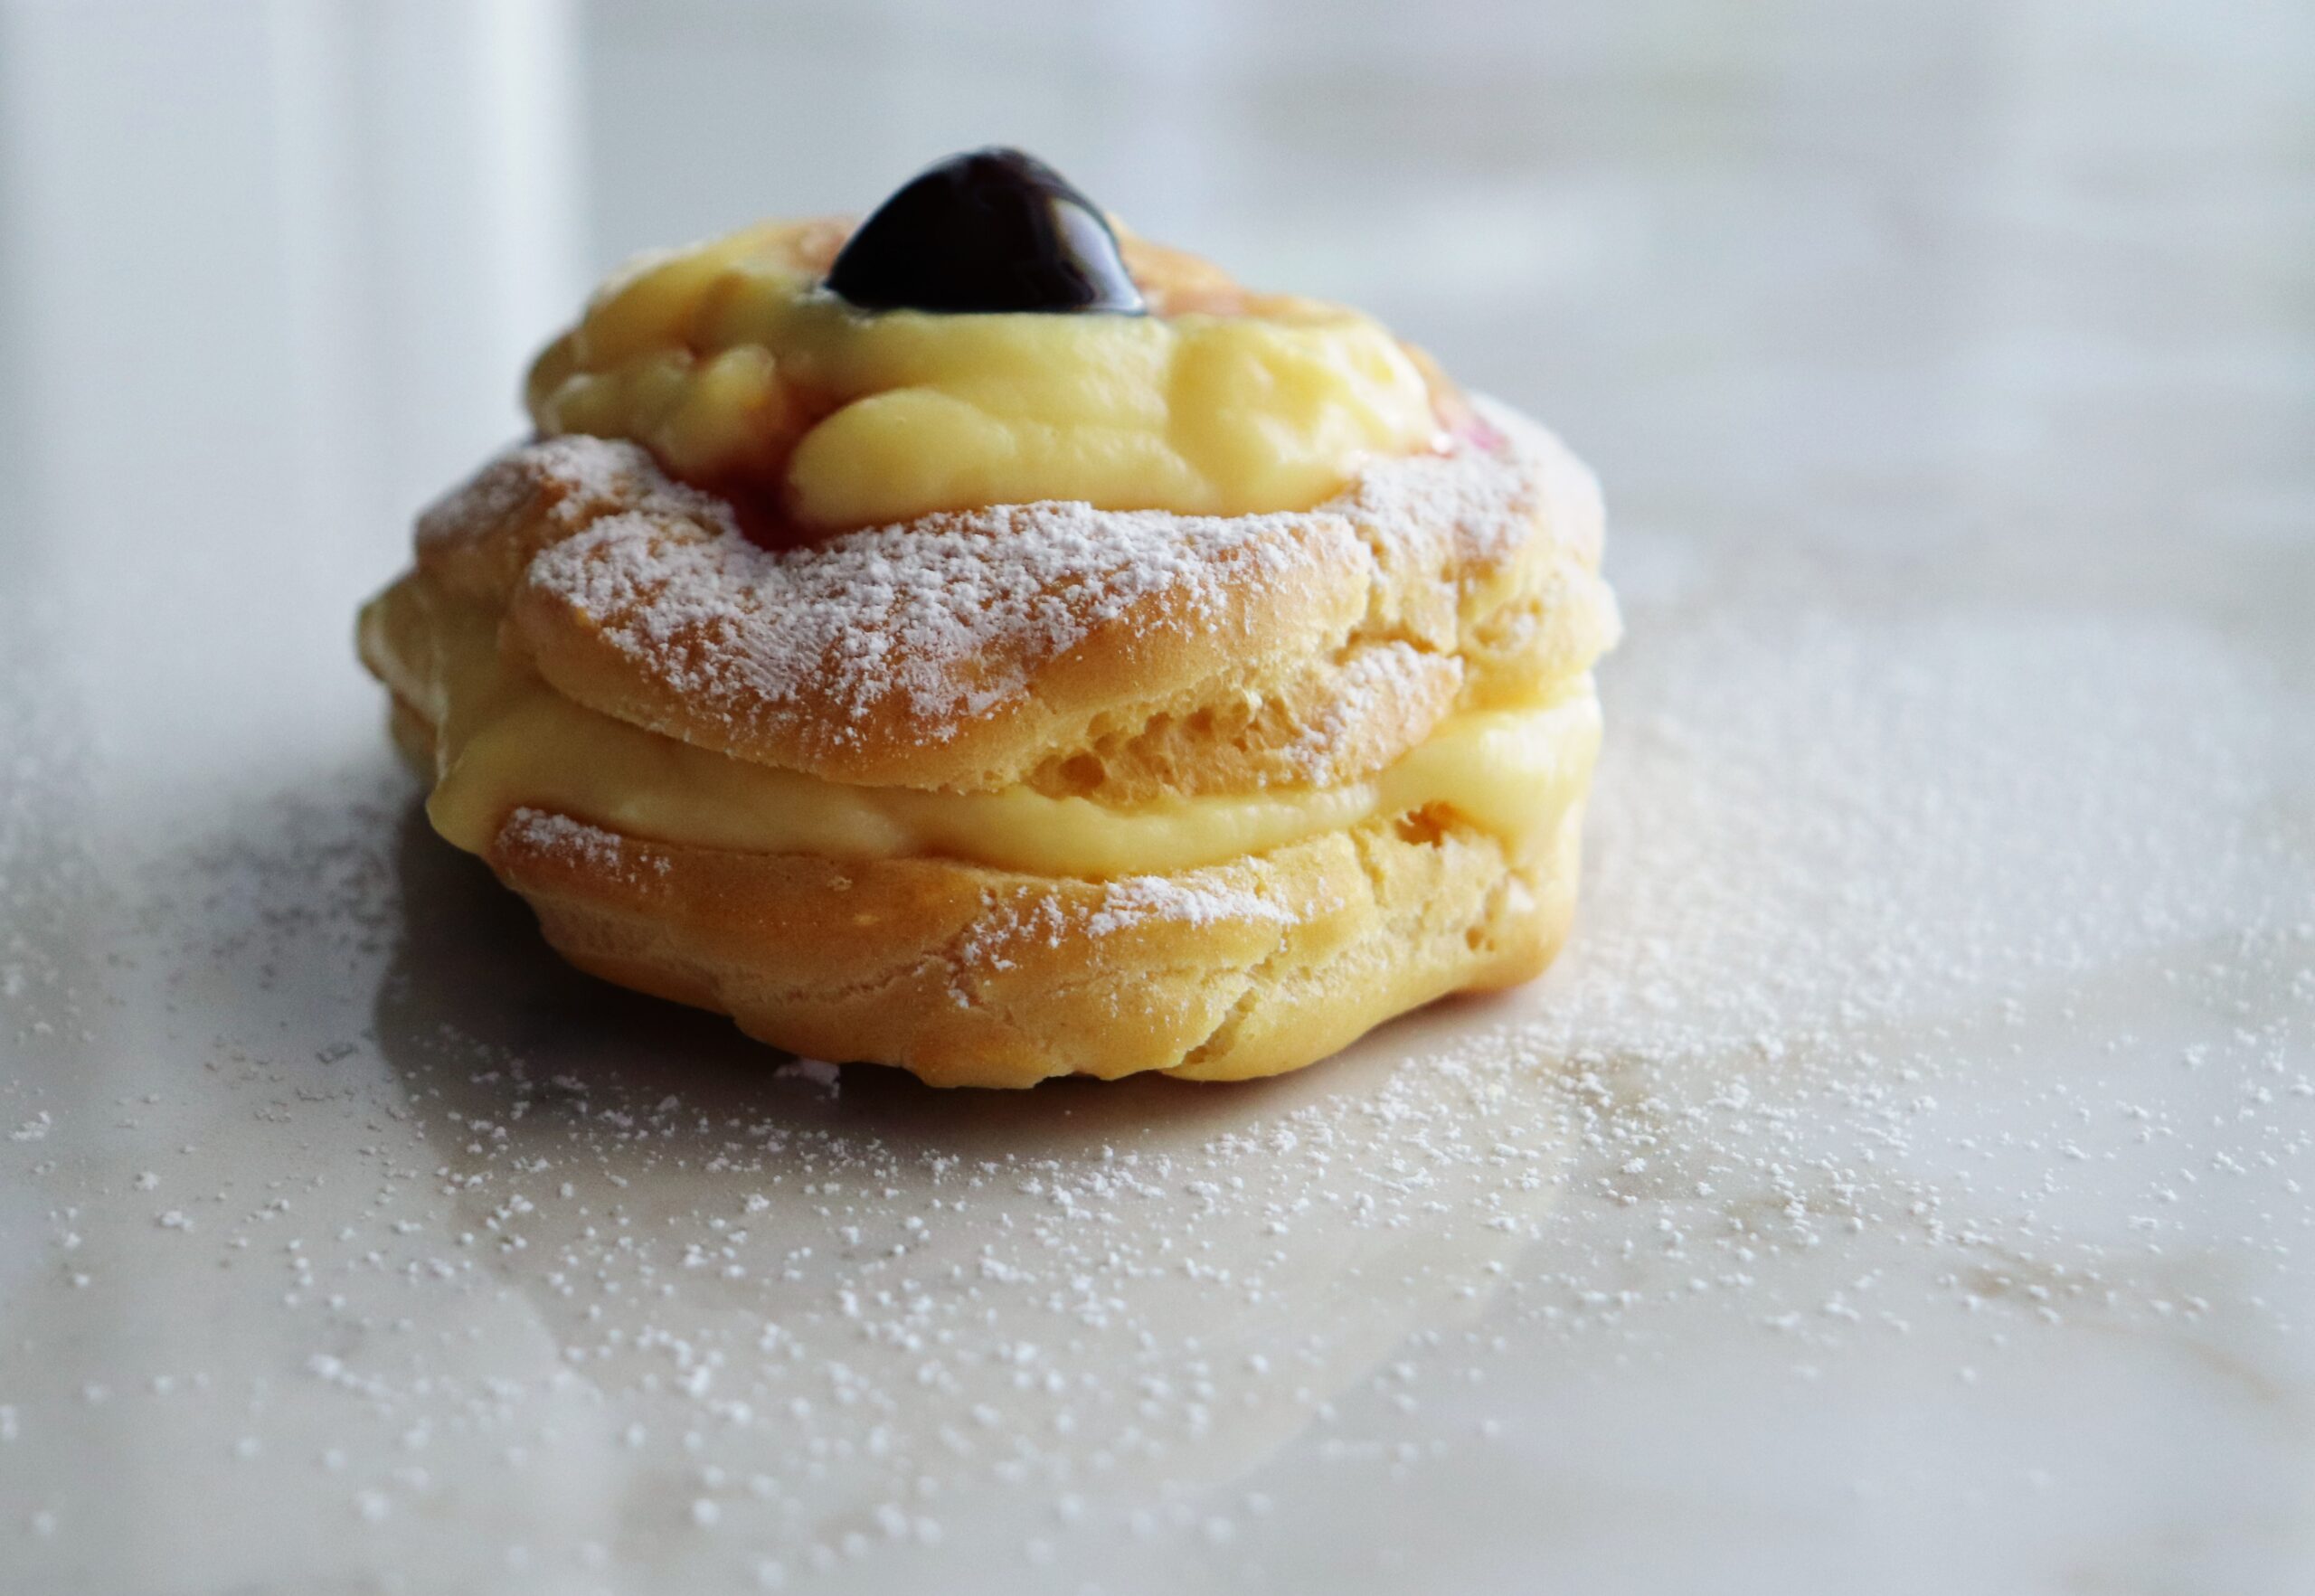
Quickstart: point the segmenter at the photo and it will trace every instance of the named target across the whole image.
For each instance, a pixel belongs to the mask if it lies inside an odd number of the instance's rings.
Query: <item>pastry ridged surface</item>
[[[982,792],[1015,784],[1113,802],[1345,781],[1383,768],[1457,709],[1514,703],[1583,671],[1614,638],[1615,609],[1597,573],[1602,519],[1591,476],[1548,434],[1504,410],[1488,406],[1450,451],[1377,462],[1340,496],[1309,511],[1215,519],[1045,503],[947,514],[773,552],[745,539],[723,500],[668,480],[637,445],[578,436],[512,449],[421,519],[416,581],[505,609],[503,644],[576,703],[732,758],[852,783]]]
[[[1514,831],[1494,831],[1450,804],[1383,810],[1259,851],[1185,867],[1073,876],[962,856],[755,851],[630,826],[522,791],[521,772],[466,841],[532,903],[550,940],[580,967],[641,990],[729,1013],[753,1035],[809,1055],[902,1065],[934,1083],[1024,1086],[1059,1073],[1242,1079],[1309,1064],[1386,1018],[1447,993],[1516,984],[1549,962],[1573,914],[1583,795],[1598,729],[1586,672],[1617,634],[1614,602],[1597,574],[1602,522],[1592,478],[1547,432],[1486,404],[1446,451],[1375,462],[1342,494],[1309,511],[1213,519],[1046,503],[935,515],[773,552],[747,541],[724,500],[671,480],[633,443],[569,436],[513,449],[420,519],[418,566],[364,616],[364,656],[394,692],[396,737],[419,762],[455,763],[460,708],[446,617],[463,616],[504,678],[699,751],[717,768],[767,768],[829,788],[965,795],[1024,789],[1125,814],[1207,796],[1345,789],[1430,748],[1467,713],[1567,702],[1552,770]]]
[[[1451,823],[1377,822],[1223,866],[1101,883],[1025,875],[939,860],[844,861],[732,853],[628,838],[555,815],[520,810],[502,829],[488,857],[503,879],[530,900],[552,944],[580,968],[631,987],[731,1015],[751,1035],[809,1056],[893,1062],[937,1085],[1022,1087],[1070,1072],[1110,1078],[1149,1071],[1209,1081],[1251,1078],[1298,1068],[1336,1051],[1382,1021],[1450,992],[1506,987],[1537,974],[1558,950],[1573,916],[1582,804],[1560,816],[1547,847],[1516,865],[1493,837]]]

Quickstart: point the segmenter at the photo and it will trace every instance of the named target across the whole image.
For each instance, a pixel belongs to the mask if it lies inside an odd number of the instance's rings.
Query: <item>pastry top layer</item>
[[[1151,314],[929,314],[910,309],[863,312],[821,286],[849,224],[826,221],[765,224],[636,263],[600,289],[577,324],[541,354],[527,382],[526,402],[541,433],[624,438],[644,444],[675,477],[722,492],[791,533],[780,542],[984,505],[1079,499],[1100,507],[1233,515],[1309,506],[1339,489],[1366,458],[1423,449],[1441,427],[1423,364],[1374,320],[1345,307],[1289,296],[1251,294],[1196,258],[1129,239],[1121,250]]]
[[[1344,492],[1309,511],[1217,518],[1047,502],[941,514],[771,552],[743,537],[725,500],[672,481],[638,445],[574,435],[516,447],[427,512],[420,524],[417,581],[505,614],[500,644],[580,704],[734,758],[851,783],[982,792],[1024,781],[1041,791],[1114,802],[1353,780],[1390,764],[1456,710],[1526,704],[1588,667],[1618,632],[1613,601],[1596,574],[1602,524],[1591,474],[1548,433],[1498,406],[1482,405],[1449,450],[1372,461]]]

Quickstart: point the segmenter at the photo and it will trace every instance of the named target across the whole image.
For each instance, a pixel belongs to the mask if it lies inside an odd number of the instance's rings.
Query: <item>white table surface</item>
[[[2262,1593],[2315,1589],[2315,16],[2288,5],[1187,6],[574,7],[14,5],[0,14],[0,1590],[30,1593],[868,1591]],[[352,607],[397,566],[413,507],[515,431],[518,364],[619,254],[770,212],[864,206],[922,160],[996,137],[1037,147],[1139,224],[1271,282],[1356,299],[1566,433],[1602,470],[1630,639],[1603,675],[1610,722],[1577,939],[1548,978],[1510,997],[1434,1008],[1296,1078],[1238,1090],[1148,1082],[952,1096],[861,1070],[821,1088],[722,1025],[591,984],[542,951],[523,909],[423,828],[348,645]]]

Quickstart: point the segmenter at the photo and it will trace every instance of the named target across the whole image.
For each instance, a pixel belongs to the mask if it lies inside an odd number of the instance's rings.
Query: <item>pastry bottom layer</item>
[[[1035,875],[938,859],[835,860],[637,840],[535,810],[518,811],[500,830],[485,855],[503,881],[532,903],[550,943],[579,968],[632,988],[730,1015],[747,1034],[808,1057],[899,1065],[935,1086],[1022,1087],[1071,1072],[1111,1078],[1148,1071],[1213,1081],[1291,1072],[1336,1052],[1379,1023],[1451,992],[1506,987],[1540,973],[1564,940],[1575,906],[1583,803],[1578,796],[1553,819],[1546,842],[1516,863],[1496,838],[1442,812],[1419,810],[1218,865],[1103,883]]]

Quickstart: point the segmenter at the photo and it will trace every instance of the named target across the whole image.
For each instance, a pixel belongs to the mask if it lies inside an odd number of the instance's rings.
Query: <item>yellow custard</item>
[[[1244,796],[1180,798],[1126,808],[1016,787],[985,794],[853,786],[736,760],[605,715],[566,698],[498,648],[494,615],[472,603],[441,602],[408,579],[374,600],[363,614],[364,653],[436,727],[437,785],[427,808],[436,829],[459,848],[485,854],[507,815],[521,806],[562,812],[639,837],[749,851],[857,858],[938,855],[1042,874],[1106,877],[1179,870],[1261,853],[1373,818],[1441,806],[1499,838],[1517,861],[1532,857],[1588,782],[1600,736],[1600,711],[1588,672],[1525,706],[1460,713],[1373,779],[1328,789],[1273,789]]]
[[[542,434],[584,433],[643,442],[674,475],[696,483],[760,495],[804,528],[823,531],[900,521],[937,511],[1052,499],[1082,500],[1099,507],[1226,515],[1306,508],[1341,488],[1366,458],[1425,448],[1438,430],[1430,389],[1418,362],[1377,323],[1345,307],[1282,296],[1230,296],[1229,311],[1146,316],[861,312],[818,286],[840,225],[768,224],[638,264],[600,288],[578,324],[543,353],[529,376],[527,406]]]

